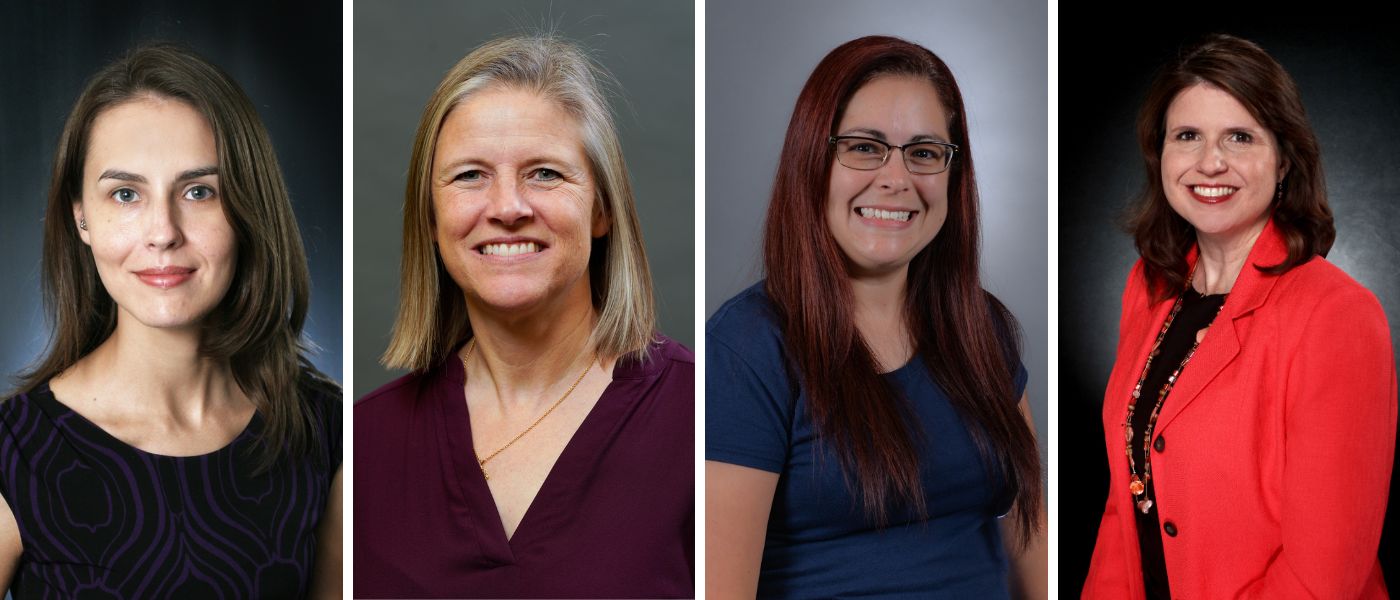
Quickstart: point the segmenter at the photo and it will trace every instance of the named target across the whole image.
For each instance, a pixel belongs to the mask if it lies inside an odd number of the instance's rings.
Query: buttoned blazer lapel
[[[1280,263],[1287,257],[1287,249],[1271,218],[1256,241],[1222,309],[1198,347],[1194,356],[1179,377],[1163,407],[1155,429],[1161,433],[1180,415],[1203,397],[1210,383],[1235,360],[1247,339],[1241,339],[1243,320],[1251,318],[1252,314],[1266,302],[1279,276],[1263,272],[1257,267],[1270,267]],[[1193,267],[1198,254],[1194,248],[1188,260]]]

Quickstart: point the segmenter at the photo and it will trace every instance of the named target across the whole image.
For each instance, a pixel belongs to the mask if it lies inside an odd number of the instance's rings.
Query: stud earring
[[[85,218],[80,218],[78,225],[78,227],[82,230],[86,231],[87,229]]]

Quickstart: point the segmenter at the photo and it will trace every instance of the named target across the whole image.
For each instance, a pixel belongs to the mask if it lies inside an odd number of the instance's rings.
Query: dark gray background
[[[706,315],[761,277],[762,229],[787,123],[802,85],[820,60],[839,44],[870,34],[894,35],[922,45],[939,55],[951,68],[964,96],[981,197],[983,236],[982,283],[1012,310],[1024,329],[1024,362],[1031,376],[1028,390],[1043,457],[1047,456],[1047,297],[1047,37],[1046,8],[1043,2],[998,0],[983,2],[908,0],[873,3],[791,0],[749,3],[735,0],[709,0],[706,5]]]
[[[474,48],[495,37],[550,29],[592,51],[596,60],[613,74],[621,88],[610,98],[633,188],[655,288],[660,331],[692,348],[694,344],[694,7],[688,2],[631,2],[624,0],[573,2],[533,0],[504,3],[423,2],[407,3],[378,0],[362,0],[355,2],[354,49],[355,214],[354,395],[357,399],[400,374],[380,367],[377,359],[387,347],[397,307],[404,185],[414,135],[425,103],[447,71]]]
[[[312,293],[306,337],[322,349],[310,357],[319,369],[338,381],[342,376],[341,71],[340,2],[306,2],[302,3],[150,1],[94,2],[6,2],[0,6],[0,173],[6,191],[0,194],[0,273],[0,377],[10,377],[37,359],[50,334],[42,310],[39,263],[42,249],[42,224],[54,151],[67,115],[91,74],[139,43],[158,40],[181,43],[227,71],[251,98],[270,133],[288,186],[310,262]],[[10,388],[11,380],[0,381],[0,391]]]
[[[1105,440],[1101,420],[1103,394],[1115,355],[1122,289],[1137,255],[1130,237],[1118,227],[1125,210],[1141,188],[1144,176],[1135,136],[1135,117],[1155,70],[1174,56],[1180,47],[1210,32],[1230,33],[1257,42],[1287,69],[1299,86],[1310,121],[1320,141],[1330,203],[1336,217],[1337,241],[1327,258],[1377,295],[1391,326],[1393,345],[1400,320],[1400,195],[1400,61],[1400,46],[1393,32],[1366,31],[1351,24],[1333,25],[1310,15],[1307,22],[1260,22],[1257,13],[1237,18],[1215,14],[1206,24],[1187,25],[1140,19],[1125,28],[1095,27],[1093,39],[1061,36],[1060,67],[1060,390],[1059,435],[1061,595],[1077,597],[1086,575],[1108,489]],[[1380,554],[1392,589],[1396,587],[1396,490],[1392,479],[1391,504]],[[1074,17],[1062,14],[1062,24]]]

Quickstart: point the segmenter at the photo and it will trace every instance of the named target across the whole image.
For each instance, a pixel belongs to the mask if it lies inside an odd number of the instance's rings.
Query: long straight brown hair
[[[72,206],[81,199],[87,145],[94,121],[106,109],[144,97],[166,97],[186,102],[206,118],[215,137],[223,209],[237,240],[237,270],[222,302],[204,320],[201,355],[229,364],[239,387],[253,402],[266,423],[257,447],[259,471],[271,467],[281,456],[308,456],[321,435],[308,398],[313,394],[341,395],[338,387],[310,364],[300,338],[308,309],[309,279],[306,259],[289,197],[270,139],[251,101],[226,73],[188,50],[164,44],[138,47],[92,76],[65,122],[54,161],[44,225],[42,283],[46,313],[55,331],[44,356],[34,368],[19,375],[19,391],[27,392],[63,372],[99,346],[116,330],[117,306],[100,281],[90,248],[79,239]]]
[[[788,128],[766,222],[765,246],[766,290],[778,310],[788,355],[804,389],[820,435],[834,450],[869,519],[886,524],[891,507],[904,506],[926,515],[917,447],[923,432],[911,425],[909,401],[880,373],[876,360],[854,324],[852,290],[843,255],[826,225],[825,208],[834,156],[828,141],[855,91],[879,75],[901,75],[927,79],[936,90],[950,121],[951,142],[961,148],[951,167],[948,218],[936,237],[909,265],[904,315],[919,355],[969,427],[990,472],[1004,474],[1013,489],[1018,536],[1023,542],[1038,530],[1042,488],[1038,447],[1019,407],[1012,382],[1019,362],[1019,328],[1007,309],[980,285],[978,195],[961,94],[948,67],[928,49],[896,38],[875,36],[849,41],[830,52],[815,69],[798,97]]]

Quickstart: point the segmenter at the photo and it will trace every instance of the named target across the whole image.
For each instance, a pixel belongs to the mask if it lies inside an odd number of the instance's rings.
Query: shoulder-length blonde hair
[[[228,362],[238,387],[252,400],[266,423],[259,441],[259,468],[268,468],[281,457],[310,455],[320,434],[309,394],[339,395],[338,387],[318,372],[307,359],[300,338],[308,310],[309,278],[306,258],[287,190],[269,136],[248,96],[225,72],[186,49],[168,44],[140,46],[93,75],[66,120],[54,161],[45,219],[42,267],[45,306],[55,331],[44,358],[31,370],[20,375],[20,391],[28,391],[63,372],[99,346],[116,330],[118,308],[100,281],[90,248],[79,239],[72,206],[81,199],[87,146],[95,119],[109,108],[144,97],[172,98],[194,107],[207,121],[214,136],[224,211],[237,239],[237,267],[228,292],[203,322],[202,356]]]
[[[610,224],[609,233],[593,242],[589,268],[593,305],[600,314],[591,342],[601,355],[615,356],[644,351],[653,338],[655,315],[651,281],[630,183],[614,124],[600,82],[606,75],[579,47],[550,36],[498,38],[472,51],[448,72],[425,107],[414,141],[405,196],[399,308],[390,344],[380,361],[388,367],[420,371],[440,362],[471,334],[464,297],[447,272],[434,245],[434,216],[429,175],[441,126],[452,109],[476,92],[494,86],[524,89],[555,102],[580,122],[584,149],[599,189],[599,202]]]

